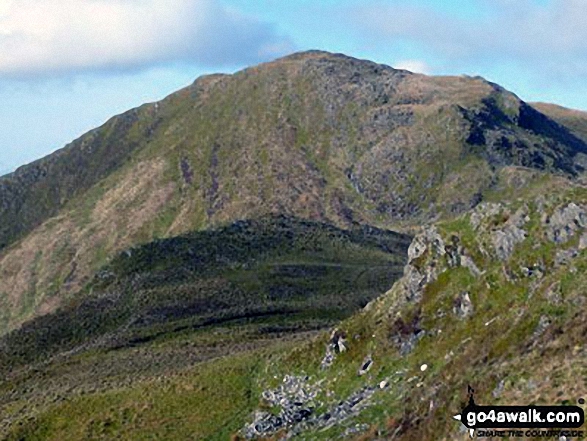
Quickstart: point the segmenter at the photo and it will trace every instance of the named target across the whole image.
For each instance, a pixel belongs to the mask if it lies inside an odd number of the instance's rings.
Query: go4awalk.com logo
[[[580,429],[585,423],[584,410],[578,406],[481,406],[476,404],[474,400],[474,391],[469,385],[469,396],[468,403],[461,413],[452,417],[468,428],[471,439],[476,433],[478,437],[523,437],[564,439],[571,438],[584,438],[584,432]],[[580,399],[579,403],[584,405],[585,401]]]

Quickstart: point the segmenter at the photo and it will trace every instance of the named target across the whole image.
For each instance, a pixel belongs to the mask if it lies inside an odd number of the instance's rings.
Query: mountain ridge
[[[118,116],[58,152],[0,179],[0,214],[4,220],[0,234],[0,294],[7,312],[3,315],[1,328],[12,329],[36,314],[47,312],[83,287],[91,277],[113,255],[137,244],[273,213],[279,213],[331,223],[343,227],[364,224],[410,231],[414,225],[465,212],[493,192],[505,191],[512,182],[522,186],[548,172],[572,177],[580,173],[583,161],[575,160],[587,147],[564,127],[533,110],[511,93],[478,77],[429,77],[342,55],[316,51],[296,54],[231,74],[206,76],[157,103],[148,104]]]
[[[465,404],[467,384],[473,384],[480,403],[570,404],[587,393],[584,351],[587,259],[587,200],[582,113],[521,101],[516,95],[479,77],[430,77],[336,54],[314,51],[294,55],[228,75],[208,75],[162,100],[114,118],[53,157],[17,172],[24,185],[3,182],[6,222],[0,262],[0,436],[10,440],[35,439],[250,439],[463,440],[469,436],[452,418]]]

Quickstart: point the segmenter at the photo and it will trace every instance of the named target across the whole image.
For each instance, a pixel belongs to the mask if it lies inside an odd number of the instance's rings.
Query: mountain
[[[87,289],[56,311],[34,319],[0,339],[0,437],[4,439],[17,428],[19,421],[35,421],[39,414],[55,405],[89,393],[106,393],[157,377],[170,378],[203,363],[227,355],[236,356],[305,339],[349,316],[381,293],[400,276],[411,237],[369,227],[359,227],[343,230],[321,223],[282,216],[272,216],[256,220],[240,221],[219,229],[193,233],[132,248],[119,255],[97,273]],[[56,437],[71,440],[73,433]],[[101,428],[97,426],[95,435],[100,436]]]
[[[536,109],[555,121],[571,130],[571,132],[581,139],[587,142],[587,112],[583,111],[565,108],[554,104],[546,103],[532,103],[531,105]]]
[[[321,238],[311,247],[320,266],[341,255],[362,263],[379,256],[384,267],[396,260],[383,252],[385,241],[402,239],[379,231],[362,230],[351,233],[314,223],[285,218],[269,218],[257,223],[237,223],[226,229],[158,242],[120,255],[99,275],[88,304],[36,319],[0,340],[1,433],[9,440],[35,439],[189,439],[218,440],[269,439],[442,441],[471,439],[463,426],[452,418],[465,407],[469,385],[474,389],[478,405],[580,405],[587,392],[584,380],[587,355],[583,342],[586,334],[587,190],[562,177],[552,177],[523,189],[512,201],[483,202],[466,214],[422,228],[411,242],[402,277],[387,291],[350,317],[322,332],[309,321],[297,334],[286,329],[301,322],[276,315],[274,320],[200,322],[196,314],[181,326],[183,308],[159,309],[147,296],[169,303],[175,280],[198,268],[199,278],[206,273],[243,280],[247,270],[272,284],[265,265],[274,263],[276,253],[289,261],[292,256],[307,258],[304,233],[288,247],[282,247],[283,229],[300,228]],[[124,289],[139,290],[131,310],[138,314],[113,334],[107,331],[130,298]],[[329,290],[313,269],[296,283],[314,285],[329,303]],[[287,265],[288,277],[308,271],[308,261]],[[215,241],[236,234],[240,243],[256,244],[253,252],[231,246],[233,240]],[[269,243],[257,237],[248,242],[247,234],[263,232],[269,223]],[[98,327],[76,325],[81,310]],[[347,254],[358,242],[363,244],[354,256]],[[165,280],[169,289],[164,296],[158,288]],[[96,307],[101,300],[116,307]],[[335,271],[329,282],[337,286]],[[275,247],[264,248],[279,237]]]
[[[7,335],[0,348],[0,366],[5,373],[25,364],[42,361],[49,355],[70,351],[79,346],[103,350],[125,348],[189,330],[239,323],[250,325],[260,322],[274,333],[294,332],[307,327],[311,330],[320,329],[333,324],[364,306],[383,291],[400,276],[411,237],[370,227],[356,227],[347,231],[326,224],[281,216],[272,216],[266,218],[237,222],[217,230],[197,232],[132,248],[113,258],[111,262],[99,271],[87,287],[56,312],[39,317],[24,324],[22,328]]]
[[[160,102],[143,106],[114,118],[54,154],[0,179],[0,296],[3,308],[0,331],[12,330],[33,316],[54,311],[63,301],[82,289],[111,257],[135,245],[226,224],[236,220],[278,213],[330,223],[344,228],[357,224],[411,231],[414,225],[463,213],[492,194],[513,191],[549,172],[573,177],[582,173],[586,144],[577,135],[498,86],[477,77],[429,77],[338,54],[313,51],[293,55],[230,75],[208,75]]]
[[[119,115],[58,152],[0,179],[0,437],[10,440],[166,439],[328,439],[465,440],[469,436],[452,418],[465,404],[468,384],[475,389],[477,402],[487,404],[573,404],[586,395],[585,374],[585,270],[587,263],[587,194],[584,185],[587,149],[582,113],[543,104],[527,104],[506,90],[479,77],[429,77],[337,54],[310,50],[228,75],[208,75],[165,99]]]

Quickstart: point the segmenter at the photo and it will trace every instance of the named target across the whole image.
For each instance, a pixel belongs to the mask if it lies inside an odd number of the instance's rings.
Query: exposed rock
[[[555,266],[560,266],[569,264],[573,258],[574,258],[578,255],[578,251],[574,249],[569,249],[565,250],[561,250],[557,251],[555,258]]]
[[[346,351],[347,350],[346,343],[346,333],[342,332],[338,330],[333,331],[333,332],[331,336],[330,343],[333,347],[333,348],[337,353],[341,353]]]
[[[403,356],[407,355],[412,352],[417,344],[426,334],[422,329],[408,336],[408,338],[401,342],[400,353]]]
[[[587,212],[584,207],[579,206],[574,203],[570,203],[565,207],[560,207],[556,209],[552,215],[542,220],[545,227],[547,237],[553,242],[561,244],[567,242],[575,233],[581,229],[585,229],[587,225]]]
[[[587,249],[587,233],[583,233],[580,238],[578,248],[580,251],[586,249]]]
[[[454,303],[453,310],[456,315],[461,318],[466,318],[472,315],[474,310],[473,304],[471,300],[469,292],[461,292],[455,299]]]
[[[536,338],[543,334],[550,325],[551,323],[550,319],[547,316],[543,315],[540,318],[539,322],[533,334],[533,338]]]
[[[513,215],[508,219],[502,228],[497,230],[492,233],[492,241],[498,258],[503,261],[507,260],[511,255],[516,245],[521,242],[526,238],[527,234],[522,228],[529,219],[527,215],[527,211],[526,207],[522,207]]]
[[[460,238],[454,234],[451,238],[451,244],[445,246],[445,250],[447,258],[447,263],[449,267],[458,267],[462,266],[468,268],[473,275],[477,277],[482,274],[481,272],[474,262],[470,257],[465,249],[460,244]]]
[[[358,370],[358,375],[362,376],[369,372],[373,365],[373,361],[371,357],[372,356],[367,356],[364,360],[359,371]]]
[[[347,351],[346,340],[346,333],[342,332],[335,328],[331,334],[331,336],[327,346],[325,355],[321,363],[321,369],[326,369],[332,365],[335,359],[337,354]]]
[[[482,275],[482,273],[473,260],[467,255],[461,255],[461,266],[468,268],[474,276],[478,277],[478,276]]]
[[[454,235],[451,238],[451,244],[445,246],[445,250],[447,259],[448,266],[452,268],[461,266],[461,253],[462,249],[460,246],[460,240],[458,236]]]
[[[533,277],[541,280],[544,275],[545,269],[543,264],[539,263],[535,263],[534,265],[526,267],[522,266],[520,269],[526,278],[527,277]]]
[[[426,331],[421,326],[419,313],[411,320],[413,321],[407,323],[400,317],[397,318],[392,327],[391,331],[391,340],[399,350],[401,355],[404,356],[410,353],[415,347],[420,339],[421,339],[426,335]]]
[[[298,377],[286,376],[284,383],[279,389],[272,391],[265,391],[262,396],[272,405],[282,407],[278,416],[267,412],[255,412],[252,423],[246,426],[242,431],[246,439],[254,439],[271,436],[284,429],[289,431],[284,435],[284,439],[290,439],[310,428],[315,429],[325,429],[340,424],[350,417],[354,416],[370,405],[370,400],[378,388],[368,386],[360,389],[353,393],[347,398],[330,407],[327,411],[319,415],[315,414],[314,400],[318,389],[318,385],[310,386],[307,382],[307,377]]]
[[[320,428],[327,428],[332,427],[357,414],[362,410],[369,406],[369,401],[373,396],[376,389],[373,387],[365,387],[352,394],[349,398],[339,403],[327,412],[321,415],[307,421],[307,425],[316,426]]]
[[[470,222],[474,229],[478,229],[482,222],[488,218],[493,217],[499,214],[503,209],[503,205],[498,203],[491,203],[485,202],[478,205],[471,214],[470,218]]]
[[[505,384],[505,380],[502,379],[498,384],[494,390],[492,392],[493,397],[497,399],[498,398],[500,397],[504,389]]]
[[[436,276],[434,269],[428,269],[424,272],[411,265],[407,265],[404,271],[404,276],[401,283],[405,289],[404,290],[406,296],[406,300],[411,301],[420,301],[425,285],[431,281],[435,280]]]
[[[358,424],[345,430],[343,437],[348,437],[352,435],[355,435],[360,434],[365,432],[370,429],[368,428],[371,427],[367,424]]]
[[[560,290],[560,282],[557,282],[548,287],[548,288],[545,293],[545,296],[547,300],[550,304],[558,305],[562,303],[562,296]]]
[[[408,250],[408,263],[404,269],[404,276],[401,282],[406,301],[420,301],[424,287],[429,283],[437,279],[438,273],[436,261],[442,256],[446,254],[444,241],[435,227],[427,227],[419,234],[414,238]],[[427,256],[433,262],[430,264],[424,264]],[[428,252],[428,256],[424,255]]]
[[[426,251],[430,251],[438,255],[445,255],[445,246],[442,238],[435,227],[427,227],[418,235],[414,238],[408,249],[408,258],[410,262],[416,259],[423,255]]]
[[[335,355],[330,345],[328,345],[326,351],[325,355],[322,360],[321,363],[320,367],[323,371],[324,370],[328,368],[333,364],[335,359]]]
[[[280,387],[274,390],[267,390],[262,393],[263,399],[271,406],[279,407],[280,411],[278,415],[267,412],[257,411],[254,416],[253,422],[244,429],[244,434],[247,439],[253,439],[272,434],[284,428],[290,427],[303,421],[308,419],[313,413],[315,406],[313,402],[317,395],[319,388],[315,385],[308,384],[308,377],[300,377],[286,375]]]

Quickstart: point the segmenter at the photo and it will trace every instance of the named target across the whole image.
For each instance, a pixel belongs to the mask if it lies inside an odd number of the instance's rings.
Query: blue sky
[[[481,75],[510,89],[527,101],[547,101],[587,111],[587,2],[582,0],[175,0],[0,0],[0,173],[48,154],[114,115],[146,102],[160,99],[205,73],[229,72],[296,51],[314,49],[338,52],[428,74],[458,74]]]

